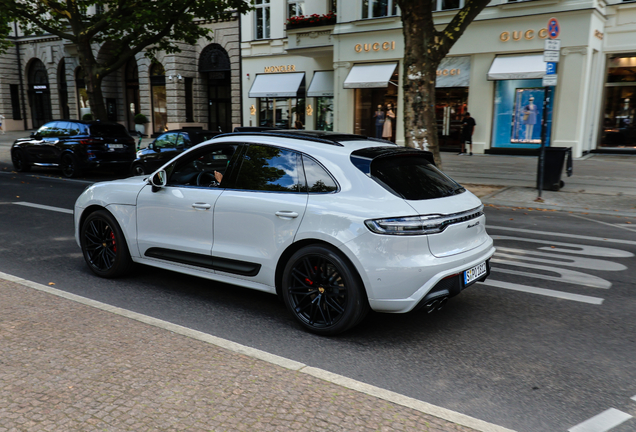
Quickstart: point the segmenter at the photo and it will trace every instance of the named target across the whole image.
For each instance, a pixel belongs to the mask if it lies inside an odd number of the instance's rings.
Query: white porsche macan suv
[[[218,136],[179,155],[151,175],[93,184],[77,200],[74,211],[75,235],[89,268],[100,277],[113,278],[127,273],[135,262],[281,295],[291,314],[309,331],[325,335],[341,333],[359,323],[370,308],[380,312],[402,313],[421,308],[430,311],[440,308],[448,298],[488,276],[494,248],[492,239],[486,233],[482,201],[433,166],[431,153],[395,145],[389,142],[354,135],[308,131],[275,131],[264,133],[235,133]]]

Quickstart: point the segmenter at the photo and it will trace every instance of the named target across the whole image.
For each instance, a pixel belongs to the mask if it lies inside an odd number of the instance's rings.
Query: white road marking
[[[527,233],[531,234],[553,236],[570,238],[603,242],[608,242],[632,245],[636,245],[636,241],[625,240],[621,239],[616,239],[596,237],[570,234],[562,233],[541,231],[499,226],[491,225],[487,225],[486,228],[489,229],[504,230],[513,231],[517,233]]]
[[[611,261],[589,258],[552,253],[504,247],[498,247],[496,255],[501,257],[520,260],[573,267],[590,270],[613,271],[622,271],[628,269],[625,265]],[[544,257],[542,258],[534,258],[536,257]]]
[[[534,278],[578,285],[594,288],[607,289],[611,288],[612,283],[604,279],[581,272],[557,268],[557,267],[544,266],[500,259],[495,257],[490,262],[541,270],[557,273],[561,276],[553,276],[537,273],[493,267],[492,270],[504,273],[526,276]]]
[[[611,408],[569,429],[568,432],[606,432],[632,418],[631,415],[613,408]]]
[[[0,278],[9,281],[82,304],[138,321],[194,339],[217,346],[226,350],[255,358],[299,373],[303,373],[346,388],[409,408],[482,432],[514,432],[514,431],[473,417],[384,389],[324,370],[308,366],[302,363],[192,329],[155,318],[70,293],[4,273],[0,272]]]
[[[492,238],[496,240],[509,240],[523,242],[527,242],[543,244],[547,246],[538,247],[537,249],[555,252],[574,254],[581,255],[586,255],[596,257],[621,258],[627,258],[635,256],[631,252],[618,249],[601,247],[571,243],[556,242],[549,240],[532,239],[528,238],[496,235],[491,235]]]
[[[495,287],[534,294],[574,301],[590,304],[601,305],[605,299],[588,296],[553,290],[541,288],[506,282],[488,279],[483,284]]]
[[[630,398],[633,400],[636,401],[636,395]]]
[[[601,221],[600,221],[590,218],[573,214],[570,214],[570,216],[601,224],[618,228],[625,229],[630,231],[634,231],[635,230],[630,227],[626,227],[618,224],[609,223]]]
[[[14,202],[13,204],[19,205],[36,208],[53,211],[69,214],[73,214],[73,210],[50,206],[26,202]]]

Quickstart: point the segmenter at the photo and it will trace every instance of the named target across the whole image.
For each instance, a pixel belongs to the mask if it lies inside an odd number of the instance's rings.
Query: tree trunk
[[[406,146],[431,151],[438,167],[442,166],[439,150],[436,115],[435,110],[435,85],[437,68],[441,59],[434,46],[435,30],[430,9],[430,2],[424,2],[400,1],[405,47],[405,53],[403,62],[404,118],[404,125]]]
[[[100,68],[94,57],[89,41],[78,43],[78,56],[80,64],[84,73],[84,77],[86,89],[89,100],[91,112],[95,120],[107,121],[107,114],[101,86],[103,78],[101,74]]]

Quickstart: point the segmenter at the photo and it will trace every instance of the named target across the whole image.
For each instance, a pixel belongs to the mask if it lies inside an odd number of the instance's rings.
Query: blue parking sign
[[[557,64],[556,62],[546,62],[546,75],[552,75],[556,74]]]

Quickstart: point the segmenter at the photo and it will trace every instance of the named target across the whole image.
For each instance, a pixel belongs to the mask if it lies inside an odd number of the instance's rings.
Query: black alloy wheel
[[[145,169],[143,165],[136,163],[138,164],[134,164],[132,168],[132,175],[135,176],[142,176],[146,174],[146,173]]]
[[[17,172],[25,172],[30,171],[31,167],[27,161],[26,157],[23,150],[17,149],[12,152],[12,161],[14,168]]]
[[[60,163],[60,167],[62,171],[63,176],[67,178],[76,178],[79,174],[79,169],[76,157],[74,155],[67,153],[62,156]]]
[[[316,245],[302,248],[291,257],[284,270],[282,295],[287,307],[301,324],[311,332],[322,335],[333,335],[343,332],[359,323],[367,313],[369,308],[364,289],[358,275],[352,268],[351,264],[334,249],[323,246]]]
[[[124,275],[132,268],[132,262],[124,235],[118,223],[110,213],[104,210],[100,210],[90,214],[86,219],[81,227],[80,234],[81,246],[84,257],[89,267],[96,275],[106,278],[112,278]]]

